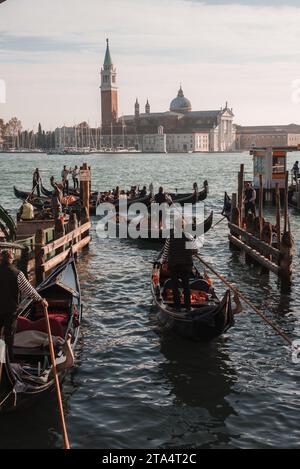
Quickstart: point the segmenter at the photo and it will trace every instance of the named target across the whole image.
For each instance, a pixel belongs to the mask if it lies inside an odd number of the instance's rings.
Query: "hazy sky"
[[[285,1],[283,7],[280,0],[231,0],[198,1],[194,0],[8,0],[0,5],[0,78],[6,82],[7,94],[6,104],[0,104],[0,113],[6,120],[15,115],[21,119],[25,128],[37,127],[39,120],[45,129],[86,120],[92,125],[100,122],[100,68],[103,62],[106,36],[110,38],[112,58],[118,72],[119,98],[119,115],[132,113],[136,96],[143,107],[148,97],[152,111],[166,111],[181,82],[185,94],[191,101],[194,110],[218,109],[228,101],[235,113],[235,122],[242,124],[300,123],[300,0]]]

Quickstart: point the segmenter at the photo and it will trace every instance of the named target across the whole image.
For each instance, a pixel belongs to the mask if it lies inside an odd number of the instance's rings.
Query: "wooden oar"
[[[213,225],[212,228],[213,229],[220,223],[225,219],[228,217],[224,216],[220,219],[220,220]]]
[[[48,307],[44,306],[45,317],[46,319],[47,327],[49,342],[49,346],[51,358],[53,369],[54,378],[58,401],[62,432],[64,443],[64,449],[70,449],[70,446],[66,427],[63,407],[61,393],[59,380],[57,371],[55,355],[51,330],[48,311]]]
[[[227,279],[226,279],[214,269],[211,265],[206,262],[203,258],[196,254],[195,257],[205,266],[212,272],[230,289],[234,292],[239,295],[239,296],[249,307],[253,309],[256,314],[266,323],[273,328],[274,331],[278,334],[293,348],[298,349],[294,345],[291,339],[272,321],[267,318],[253,303],[249,300],[235,287],[229,283]]]

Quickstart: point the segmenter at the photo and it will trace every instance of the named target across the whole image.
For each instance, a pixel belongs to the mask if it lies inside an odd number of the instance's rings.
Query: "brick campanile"
[[[101,70],[101,108],[102,126],[109,126],[112,124],[116,123],[118,116],[118,89],[116,83],[116,70],[112,62],[109,47],[109,41],[110,40],[106,39],[107,44],[105,57],[103,67]]]

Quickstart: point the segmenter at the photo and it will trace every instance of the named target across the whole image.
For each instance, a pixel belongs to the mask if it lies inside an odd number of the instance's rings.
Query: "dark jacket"
[[[18,306],[19,302],[19,298],[18,277],[19,271],[14,267],[10,265],[8,266],[4,266],[0,265],[0,299],[1,297],[0,306],[0,315],[12,315],[16,313]]]
[[[166,194],[164,193],[157,193],[154,197],[155,202],[159,204],[165,203],[167,201],[166,196]]]
[[[192,258],[193,250],[186,248],[186,243],[191,241],[190,237],[189,239],[183,232],[183,237],[179,238],[174,237],[174,233],[171,233],[169,244],[168,261],[168,265],[172,267],[172,266],[176,265],[193,266],[193,256]]]

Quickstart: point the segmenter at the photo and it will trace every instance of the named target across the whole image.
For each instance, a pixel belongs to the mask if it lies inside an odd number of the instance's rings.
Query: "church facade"
[[[235,150],[236,131],[233,121],[234,117],[233,110],[226,105],[217,110],[205,111],[193,111],[190,100],[184,96],[183,88],[180,86],[176,97],[171,101],[169,110],[161,112],[151,112],[150,104],[148,100],[145,105],[144,112],[141,112],[140,103],[136,98],[132,115],[118,116],[118,94],[116,69],[113,64],[110,52],[108,39],[103,67],[101,71],[101,89],[102,145],[107,148],[133,148],[146,152],[226,152]]]

